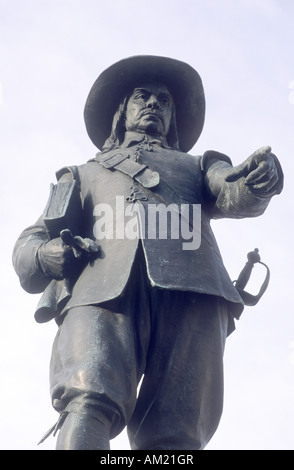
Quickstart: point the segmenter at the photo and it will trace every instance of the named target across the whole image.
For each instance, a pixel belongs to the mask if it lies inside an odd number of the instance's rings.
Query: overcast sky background
[[[293,220],[294,128],[294,1],[287,0],[106,0],[0,0],[0,75],[1,235],[0,422],[0,449],[46,450],[55,448],[55,439],[51,437],[38,448],[37,442],[58,417],[50,403],[48,375],[51,346],[57,329],[54,322],[38,325],[32,316],[39,296],[30,295],[21,289],[11,263],[13,245],[21,231],[36,220],[42,212],[48,198],[50,182],[55,182],[55,171],[65,165],[85,163],[97,151],[87,136],[83,120],[83,107],[90,88],[97,77],[105,68],[120,59],[137,54],[163,55],[186,61],[201,74],[206,94],[207,110],[204,130],[191,154],[202,154],[205,150],[212,149],[228,154],[236,165],[261,146],[270,145],[282,164],[286,176],[284,193],[273,199],[266,213],[257,219],[215,221],[213,225],[226,267],[234,280],[246,262],[246,253],[258,246],[263,260],[271,268],[271,284],[257,307],[246,309],[237,325],[237,330],[228,338],[225,355],[225,403],[221,423],[207,450],[294,449],[294,389]],[[125,433],[112,442],[113,449],[129,449]],[[256,294],[264,271],[255,267],[256,275],[250,291]]]

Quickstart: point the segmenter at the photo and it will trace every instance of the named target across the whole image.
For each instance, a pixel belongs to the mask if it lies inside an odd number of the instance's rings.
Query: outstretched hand
[[[259,149],[255,152],[242,163],[232,168],[232,169],[225,179],[226,182],[233,182],[243,177],[245,178],[245,185],[249,186],[252,191],[257,195],[264,196],[269,196],[271,191],[274,187],[279,179],[278,170],[276,165],[275,156],[271,151],[271,147],[266,146]]]

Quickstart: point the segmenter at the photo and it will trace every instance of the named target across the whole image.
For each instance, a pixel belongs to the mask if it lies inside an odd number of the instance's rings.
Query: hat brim
[[[189,151],[197,141],[202,131],[205,117],[205,97],[202,82],[198,73],[189,65],[181,61],[166,57],[141,55],[127,58],[114,64],[105,70],[97,79],[91,89],[85,104],[84,116],[87,132],[94,145],[101,149],[110,134],[114,115],[123,98],[143,80],[152,79],[164,83],[172,94],[176,108],[176,118],[180,149],[185,152]]]

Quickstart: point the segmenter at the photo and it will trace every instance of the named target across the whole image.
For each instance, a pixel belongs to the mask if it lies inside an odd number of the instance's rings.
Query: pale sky
[[[27,294],[20,286],[11,264],[11,255],[14,244],[21,231],[36,220],[42,212],[48,198],[50,182],[55,182],[55,172],[64,165],[81,164],[92,158],[96,150],[87,135],[83,120],[83,107],[90,88],[97,77],[106,67],[123,58],[139,54],[163,55],[186,61],[198,71],[202,78],[206,94],[207,110],[204,130],[198,142],[190,153],[198,155],[209,149],[220,151],[230,156],[234,164],[240,163],[258,148],[269,144],[280,160],[285,174],[285,188],[281,196],[274,197],[265,214],[257,219],[215,221],[213,226],[227,269],[234,280],[246,261],[246,254],[258,246],[263,261],[271,268],[271,281],[267,292],[256,307],[246,308],[233,334],[228,338],[225,353],[225,403],[221,424],[206,450],[294,450],[294,335],[293,286],[293,208],[290,177],[294,171],[294,4],[291,0],[127,0],[0,0],[0,99],[2,180],[1,185],[1,306],[0,353],[1,375],[0,400],[1,404],[0,449],[46,450],[55,448],[55,439],[51,437],[38,448],[37,442],[59,417],[50,404],[48,373],[51,347],[57,328],[54,322],[38,325],[32,316],[39,297]],[[124,433],[112,442],[113,449],[128,449],[128,441]],[[256,269],[257,276],[251,287],[253,294],[257,292],[261,280]]]

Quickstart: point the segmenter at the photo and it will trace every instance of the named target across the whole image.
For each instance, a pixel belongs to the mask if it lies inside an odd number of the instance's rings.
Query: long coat
[[[79,180],[82,211],[82,220],[79,234],[93,239],[95,234],[101,247],[101,256],[85,266],[76,281],[64,310],[77,306],[101,303],[118,297],[122,294],[130,275],[139,243],[142,243],[149,278],[152,285],[167,289],[189,291],[223,297],[230,303],[233,315],[238,318],[243,309],[243,303],[225,268],[214,236],[210,226],[210,218],[231,217],[236,218],[257,216],[263,213],[270,199],[256,197],[244,183],[244,177],[233,183],[224,183],[216,196],[214,188],[217,175],[207,171],[213,163],[218,162],[217,169],[230,166],[231,162],[227,156],[213,151],[206,152],[202,157],[197,157],[155,144],[145,148],[141,146],[139,160],[161,176],[159,184],[151,189],[140,188],[138,198],[141,209],[146,216],[150,205],[166,204],[186,205],[201,207],[201,220],[194,221],[199,229],[201,225],[201,240],[195,249],[183,249],[183,243],[187,242],[179,232],[179,237],[163,239],[148,238],[148,223],[145,218],[145,237],[122,237],[123,226],[116,228],[115,224],[123,221],[117,213],[119,203],[127,213],[134,201],[133,182],[130,176],[118,170],[105,168],[98,161],[100,156],[76,168]],[[36,260],[39,246],[50,238],[42,217],[34,225],[26,229],[20,236],[15,246],[13,257],[13,262],[23,288],[29,292],[42,292],[48,285],[52,279],[45,276],[40,270]],[[111,208],[114,225],[109,225],[111,233],[107,233],[107,223],[103,236],[97,232],[101,226],[99,216],[103,207]],[[132,141],[123,147],[112,151],[112,155],[126,153],[131,160],[138,156],[138,142]],[[59,173],[60,181],[68,181],[74,177],[70,166]]]

